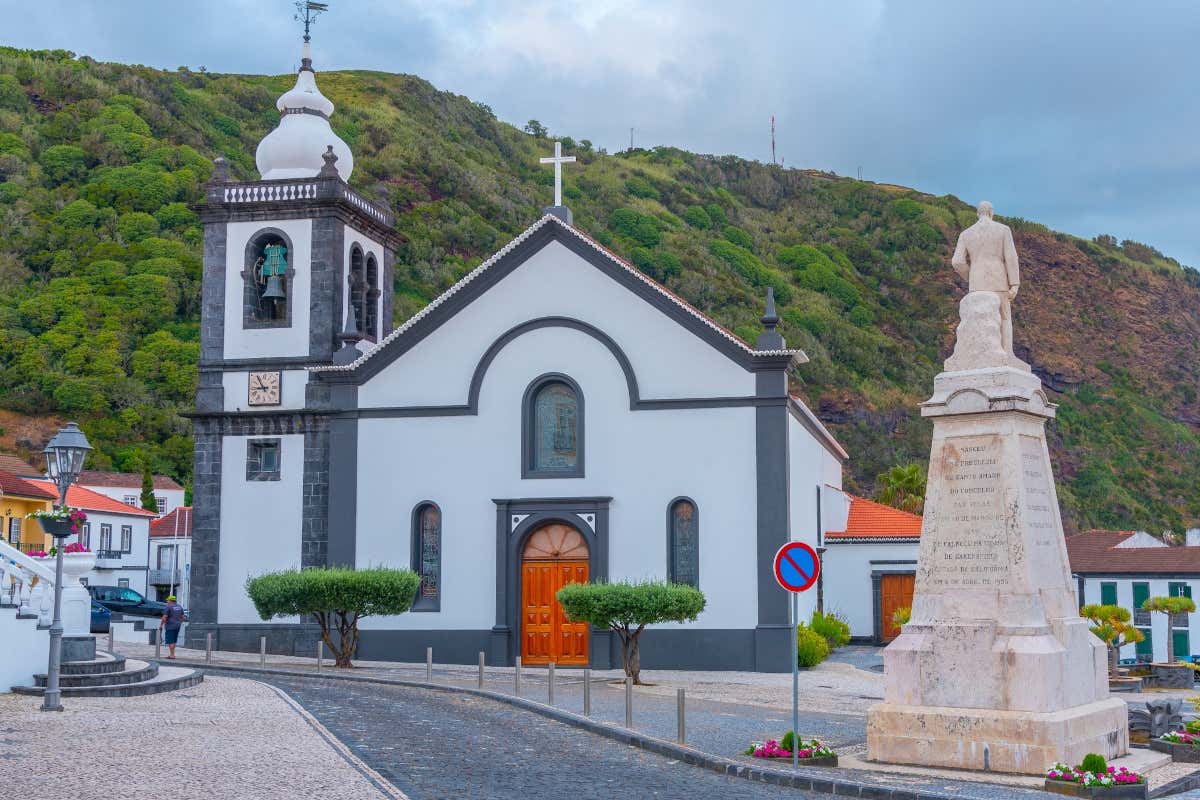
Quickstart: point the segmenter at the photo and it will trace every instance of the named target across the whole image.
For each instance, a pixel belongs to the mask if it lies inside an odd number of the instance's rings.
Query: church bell
[[[276,275],[271,275],[267,280],[265,288],[262,294],[262,300],[282,300],[286,297],[282,278]]]
[[[265,287],[262,293],[262,300],[274,301],[283,300],[286,296],[283,279],[287,269],[286,256],[287,249],[282,243],[274,243],[264,248],[264,255],[260,271],[261,280],[265,281]]]

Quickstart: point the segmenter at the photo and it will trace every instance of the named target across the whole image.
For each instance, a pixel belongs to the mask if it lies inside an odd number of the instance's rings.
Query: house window
[[[174,546],[159,546],[157,553],[157,569],[162,570],[170,570],[174,565],[174,560],[173,556]]]
[[[100,524],[100,551],[112,551],[112,524]]]
[[[583,398],[578,386],[565,375],[546,375],[535,380],[526,391],[523,406],[523,478],[552,477],[584,477],[583,442]]]
[[[123,502],[127,505],[134,507],[140,507],[140,498],[136,495],[125,495],[123,498]]]
[[[130,583],[129,578],[119,578],[118,581],[118,588],[128,588]]]
[[[293,293],[294,261],[294,250],[288,237],[281,230],[269,228],[258,232],[247,243],[245,255],[245,267],[242,273],[243,283],[243,329],[290,327],[291,298]]]
[[[1102,582],[1100,585],[1101,605],[1117,605],[1117,584],[1114,582]]]
[[[157,513],[161,515],[166,512],[166,499],[160,496],[155,496],[155,504],[157,509]]]
[[[131,553],[132,547],[132,526],[127,525],[123,525],[120,532],[121,550],[124,553]]]
[[[17,517],[9,518],[8,535],[9,544],[15,547],[20,544],[21,536],[21,518]]]
[[[1151,624],[1150,617],[1152,613],[1143,609],[1143,605],[1149,598],[1149,582],[1133,582],[1132,586],[1133,608],[1134,624],[1139,627],[1144,627],[1148,630],[1142,632],[1147,633]],[[1147,642],[1150,638],[1147,634]]]
[[[669,581],[698,587],[699,538],[698,533],[698,510],[694,502],[686,498],[680,498],[670,504],[668,517]]]
[[[91,534],[91,522],[84,522],[82,528],[81,539],[81,543],[83,547],[90,550],[91,546],[90,534]]]
[[[249,440],[247,446],[246,479],[250,481],[280,481],[281,440],[277,438],[270,439],[257,439]]]
[[[440,609],[440,580],[442,528],[441,510],[434,503],[422,503],[415,508],[413,515],[412,553],[410,562],[420,578],[420,585],[412,610],[436,611]]]

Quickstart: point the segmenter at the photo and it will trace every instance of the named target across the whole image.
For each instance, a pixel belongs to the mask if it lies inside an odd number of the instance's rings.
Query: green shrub
[[[816,666],[822,662],[829,656],[830,650],[828,643],[824,636],[816,632],[801,622],[797,627],[797,659],[799,667],[806,668]]]
[[[728,224],[728,219],[723,208],[719,205],[714,203],[706,206],[706,210],[713,224],[723,226]]]
[[[781,304],[786,305],[792,300],[792,287],[783,274],[767,267],[755,256],[747,250],[725,240],[714,240],[710,246],[710,252],[725,261],[754,286],[761,288],[774,287],[776,300]]]
[[[809,628],[826,638],[830,651],[850,643],[850,629],[845,620],[835,612],[823,613],[814,609]]]
[[[1091,772],[1094,774],[1102,774],[1107,772],[1108,765],[1104,757],[1098,754],[1092,753],[1088,753],[1083,759],[1079,766],[1082,771]]]
[[[633,176],[625,182],[625,187],[630,194],[640,198],[657,200],[660,196],[658,190],[645,179],[638,176]]]
[[[724,228],[723,233],[724,237],[729,241],[737,245],[747,249],[752,249],[754,243],[753,239],[748,232],[736,226],[729,225]]]
[[[1192,720],[1185,724],[1185,729],[1190,733],[1200,733],[1200,720]]]
[[[684,212],[683,217],[684,221],[691,226],[700,229],[707,229],[711,227],[713,223],[712,219],[704,207],[697,205],[692,205]]]
[[[783,750],[792,751],[794,746],[796,737],[794,731],[788,730],[781,739],[780,744]]]
[[[875,317],[874,313],[866,306],[860,304],[854,306],[851,310],[849,316],[849,321],[857,327],[863,328],[869,326],[874,323]]]

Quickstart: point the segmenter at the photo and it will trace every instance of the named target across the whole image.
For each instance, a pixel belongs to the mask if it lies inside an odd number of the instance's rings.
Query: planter
[[[1108,787],[1087,787],[1074,782],[1057,780],[1046,778],[1044,787],[1046,791],[1068,796],[1086,798],[1099,798],[1119,800],[1148,800],[1148,783],[1116,785]]]
[[[63,553],[63,585],[61,615],[65,636],[87,636],[90,632],[90,624],[91,596],[79,580],[95,566],[96,558],[93,552]],[[55,559],[51,557],[36,559],[48,568],[52,573],[55,569]]]
[[[834,754],[833,756],[800,758],[798,761],[798,766],[803,767],[838,767],[838,757]],[[789,766],[793,763],[791,755],[784,757],[750,757],[757,761],[774,762]]]
[[[1200,763],[1200,745],[1170,742],[1159,739],[1153,739],[1149,741],[1150,750],[1169,754],[1174,762],[1181,763]]]
[[[1151,672],[1150,680],[1153,682],[1149,685],[1155,688],[1178,689],[1191,689],[1195,681],[1195,673],[1191,666],[1182,664],[1165,664],[1155,663],[1150,666]]]
[[[60,520],[45,518],[38,518],[37,521],[44,532],[58,539],[64,539],[76,533],[72,529],[73,522],[68,519]]]

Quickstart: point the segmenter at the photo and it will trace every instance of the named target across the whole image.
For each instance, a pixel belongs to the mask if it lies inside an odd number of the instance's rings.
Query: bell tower
[[[318,89],[307,36],[294,86],[278,98],[279,124],[261,140],[256,153],[259,180],[235,180],[224,158],[217,158],[199,213],[204,224],[200,362],[194,426],[195,444],[193,585],[196,590],[191,617],[199,638],[215,624],[241,618],[245,610],[217,608],[217,596],[231,577],[218,574],[217,563],[238,563],[237,548],[253,544],[280,548],[280,567],[325,565],[327,559],[329,448],[329,389],[308,382],[308,367],[349,360],[372,348],[391,331],[394,257],[399,240],[392,211],[354,191],[348,184],[355,163],[350,148],[329,126],[335,105]],[[263,531],[269,529],[278,541],[264,541]]]

